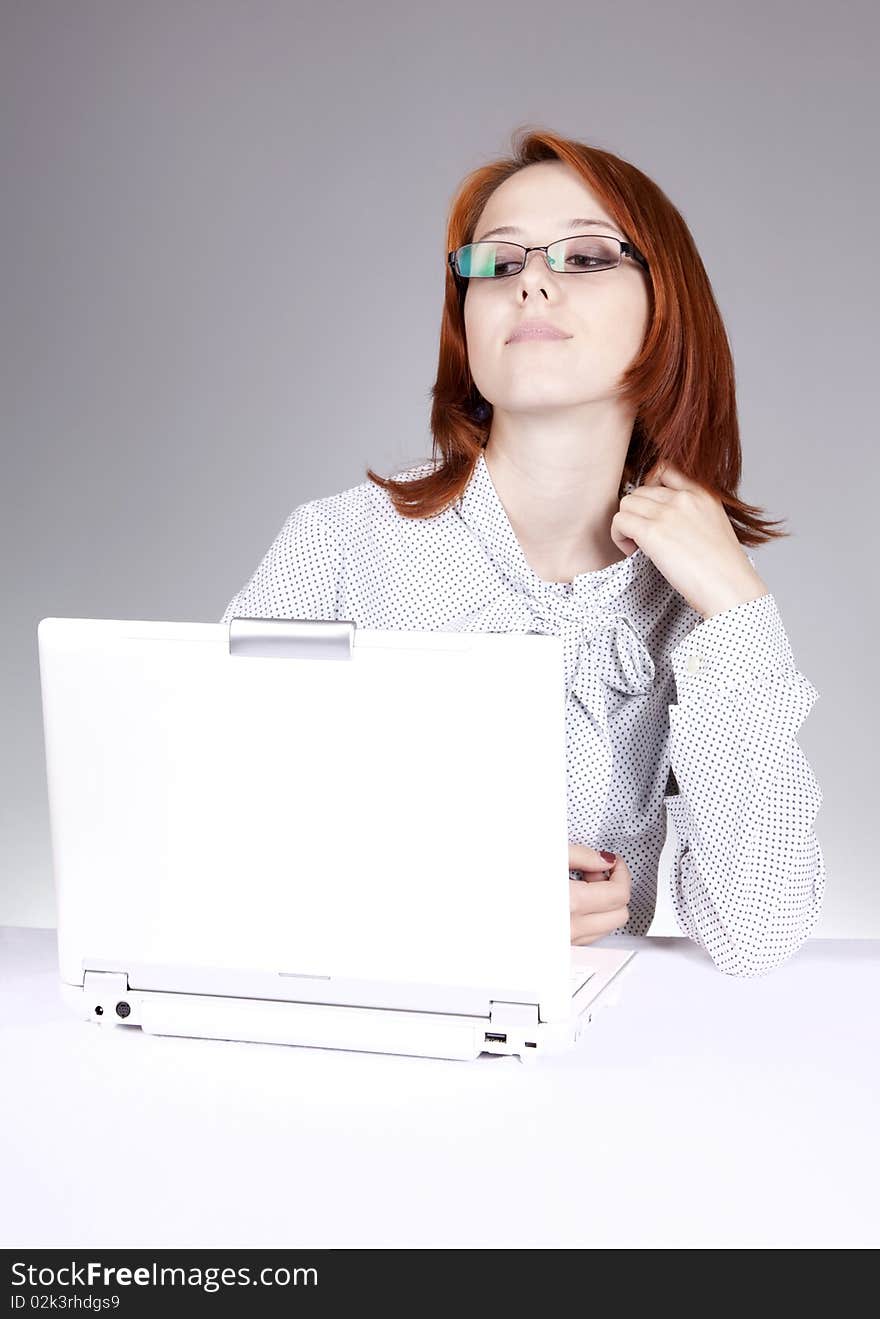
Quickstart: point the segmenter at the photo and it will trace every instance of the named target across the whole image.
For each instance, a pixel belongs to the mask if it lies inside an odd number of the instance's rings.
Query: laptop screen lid
[[[62,980],[81,985],[84,967],[176,967],[198,972],[262,973],[304,983],[332,979],[476,989],[541,1004],[542,1020],[569,1014],[571,1001],[563,665],[561,639],[546,635],[386,631],[293,620],[235,620],[225,624],[46,618],[38,631]]]

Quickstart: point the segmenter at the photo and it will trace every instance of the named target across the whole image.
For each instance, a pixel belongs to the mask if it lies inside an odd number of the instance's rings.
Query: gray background
[[[878,11],[873,3],[616,3],[380,5],[163,0],[3,0],[0,42],[2,480],[3,656],[2,862],[0,924],[55,925],[35,627],[44,615],[216,622],[296,504],[430,455],[429,394],[435,371],[444,276],[444,224],[450,197],[466,171],[507,150],[516,126],[547,127],[620,154],[653,176],[686,216],[707,267],[734,347],[744,454],[743,497],[786,521],[791,538],[757,551],[758,568],[778,599],[799,666],[821,693],[799,736],[826,796],[816,824],[830,873],[820,935],[880,936],[874,809],[876,710],[877,457],[876,382],[878,284],[876,155]]]

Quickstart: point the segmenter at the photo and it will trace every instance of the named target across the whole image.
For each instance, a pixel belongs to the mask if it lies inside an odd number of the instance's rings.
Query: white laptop
[[[613,1004],[634,952],[570,944],[562,640],[550,635],[370,630],[345,621],[234,619],[227,624],[48,617],[37,625],[62,996],[78,1016],[107,1027],[139,1027],[149,1033],[463,1059],[487,1053],[518,1055],[524,1062],[572,1047],[598,1005]]]

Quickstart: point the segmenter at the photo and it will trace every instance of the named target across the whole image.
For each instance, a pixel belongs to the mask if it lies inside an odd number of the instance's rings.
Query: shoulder
[[[335,493],[314,499],[296,508],[290,516],[300,528],[316,536],[322,536],[329,540],[334,537],[343,541],[360,528],[376,519],[388,518],[407,524],[411,519],[402,518],[395,508],[389,492],[368,478],[360,482]],[[437,462],[432,459],[409,465],[392,473],[391,480],[402,481],[418,479],[436,470]]]
[[[311,550],[322,555],[336,558],[359,533],[386,518],[408,524],[412,520],[401,517],[395,508],[388,492],[368,478],[358,483],[331,494],[307,500],[294,507],[285,519],[273,542],[273,551],[282,554]],[[393,473],[394,480],[410,480],[426,475],[437,467],[433,459],[408,466]]]

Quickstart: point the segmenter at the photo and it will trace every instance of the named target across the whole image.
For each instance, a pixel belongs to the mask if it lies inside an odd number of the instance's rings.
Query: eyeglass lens
[[[579,236],[558,241],[548,247],[547,256],[551,269],[562,272],[595,271],[617,266],[620,262],[621,250],[617,240],[600,236]],[[516,273],[523,267],[524,249],[514,244],[484,240],[458,249],[457,258],[459,273],[465,277],[499,277]]]

